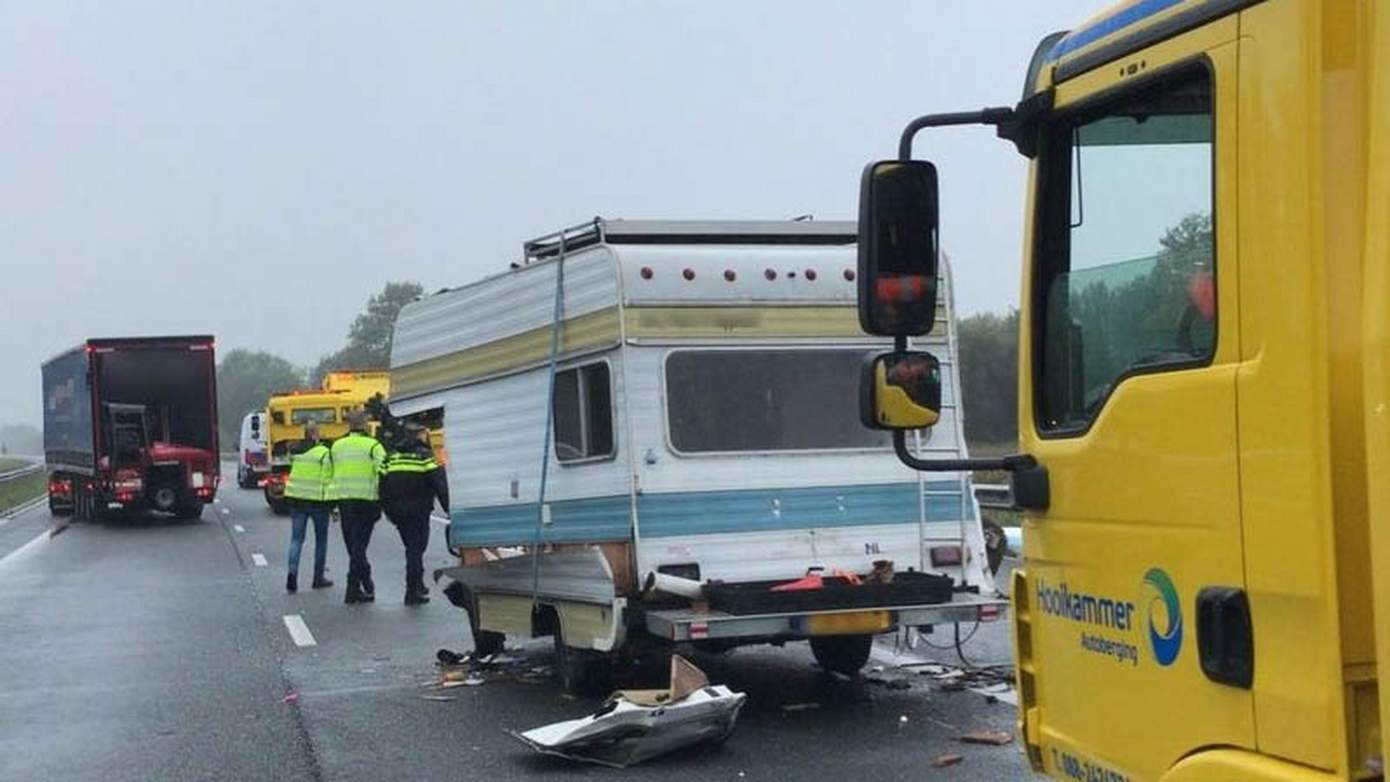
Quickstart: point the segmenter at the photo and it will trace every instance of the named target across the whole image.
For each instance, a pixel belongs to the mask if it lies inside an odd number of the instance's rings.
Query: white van
[[[238,444],[238,457],[237,480],[239,486],[244,489],[257,488],[262,480],[270,471],[267,441],[267,430],[264,411],[253,411],[245,416],[242,420]]]
[[[865,665],[873,636],[896,628],[995,617],[1004,606],[987,571],[985,545],[969,474],[917,473],[897,460],[887,433],[863,427],[856,404],[863,359],[892,345],[860,331],[856,307],[856,225],[842,222],[595,221],[526,243],[524,259],[508,272],[410,303],[397,319],[391,357],[392,413],[399,417],[442,408],[452,508],[447,540],[461,565],[435,573],[454,602],[468,610],[478,648],[496,647],[504,635],[555,636],[561,677],[572,688],[594,680],[610,656],[645,642],[693,642],[712,648],[807,639],[823,668],[851,673]],[[915,437],[920,454],[948,458],[966,457],[957,397],[956,343],[949,277],[943,279],[942,321],[920,344],[942,359],[941,422]]]

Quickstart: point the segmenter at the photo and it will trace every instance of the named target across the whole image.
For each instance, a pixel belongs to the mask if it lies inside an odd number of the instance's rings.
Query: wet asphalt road
[[[721,748],[695,748],[621,772],[534,755],[503,732],[585,715],[597,702],[563,697],[554,682],[524,683],[502,677],[441,693],[450,700],[425,700],[437,648],[471,649],[464,615],[438,594],[428,607],[403,607],[402,545],[390,523],[379,523],[370,548],[379,598],[373,605],[342,605],[346,557],[337,525],[330,532],[330,590],[283,591],[288,520],[269,513],[258,493],[225,486],[199,522],[77,523],[51,538],[46,507],[0,522],[0,780],[512,780],[572,777],[681,780],[914,779],[929,777],[985,780],[1032,779],[1017,747],[967,746],[955,740],[963,730],[1013,727],[1013,707],[972,692],[943,692],[931,677],[891,665],[931,654],[952,661],[955,653],[919,648],[903,657],[880,647],[875,664],[888,668],[873,678],[904,679],[910,689],[832,679],[817,672],[804,645],[746,648],[722,657],[694,656],[711,678],[750,695],[734,734]],[[965,649],[976,662],[1000,662],[1007,657],[1007,628],[1000,623],[986,626]],[[543,640],[519,647],[526,668],[549,664],[550,645]],[[441,525],[435,525],[426,570],[448,563]],[[297,646],[286,627],[286,615],[301,616],[316,645]],[[623,686],[660,686],[660,665],[630,673]],[[964,755],[960,765],[936,770],[929,761],[944,752]],[[312,534],[300,575],[308,583]],[[783,706],[810,703],[816,708],[787,711]]]

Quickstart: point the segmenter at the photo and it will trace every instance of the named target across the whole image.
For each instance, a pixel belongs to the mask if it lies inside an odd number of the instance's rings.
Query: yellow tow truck
[[[1362,0],[1137,0],[1041,42],[1028,69],[1023,97],[1015,106],[919,117],[904,129],[897,159],[870,164],[861,183],[859,312],[865,330],[895,337],[895,352],[874,358],[863,374],[865,422],[894,430],[900,459],[922,470],[995,467],[1012,471],[1015,501],[1023,510],[1023,562],[1012,583],[1021,741],[1033,768],[1062,780],[1383,780],[1383,725],[1390,717],[1390,698],[1378,698],[1379,671],[1390,663],[1390,5]],[[926,127],[989,125],[1028,159],[1030,174],[1021,284],[1018,421],[1020,453],[1000,459],[942,463],[918,458],[904,433],[931,423],[940,403],[934,357],[909,350],[908,340],[931,329],[938,245],[936,169],[912,156],[913,138]]]
[[[290,448],[304,437],[305,425],[310,422],[317,423],[321,439],[332,441],[348,432],[347,416],[350,411],[369,408],[373,400],[381,403],[390,393],[389,371],[337,371],[326,374],[319,389],[299,389],[276,394],[268,399],[266,407],[270,423],[268,431],[271,471],[263,483],[264,496],[272,512],[283,515],[289,511],[283,495],[285,481],[290,465]]]

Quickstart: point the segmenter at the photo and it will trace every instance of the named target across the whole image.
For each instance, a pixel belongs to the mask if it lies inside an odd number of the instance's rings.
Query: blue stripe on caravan
[[[873,485],[644,494],[637,497],[642,536],[655,538],[688,535],[918,522],[917,483]],[[543,540],[550,542],[577,542],[627,539],[629,534],[629,505],[626,495],[550,502],[552,523],[544,529]],[[520,503],[512,505],[458,508],[451,515],[451,538],[455,544],[467,546],[529,544],[537,523],[536,503]],[[956,481],[927,483],[928,522],[956,522],[961,516],[961,498]],[[974,503],[965,503],[965,518],[974,519]]]
[[[630,504],[627,495],[550,502],[552,523],[543,528],[542,540],[546,542],[571,542],[627,540],[630,528]],[[531,543],[539,522],[537,502],[500,506],[465,507],[451,511],[451,539],[455,545],[475,546],[488,545],[518,545]]]
[[[1069,33],[1056,44],[1046,58],[1051,62],[1092,43],[1181,3],[1185,0],[1141,0],[1134,4]]]

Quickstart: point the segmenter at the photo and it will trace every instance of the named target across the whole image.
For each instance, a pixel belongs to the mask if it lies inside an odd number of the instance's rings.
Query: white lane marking
[[[450,523],[448,518],[432,514],[431,516],[431,520],[442,525],[446,526]]]
[[[227,508],[226,509],[225,507],[220,509],[221,513],[225,515],[230,515],[231,511]]]
[[[233,527],[234,530],[239,533],[244,533],[246,530],[242,525],[238,524],[234,524]]]
[[[291,614],[282,616],[284,623],[292,639],[297,646],[302,647],[316,646],[317,642],[300,614]]]
[[[0,566],[16,561],[26,552],[30,551],[41,545],[44,541],[50,537],[50,532],[45,530],[17,549],[0,558]]]
[[[254,564],[259,567],[266,567],[268,563],[264,555],[260,553],[253,553],[251,556]]]

